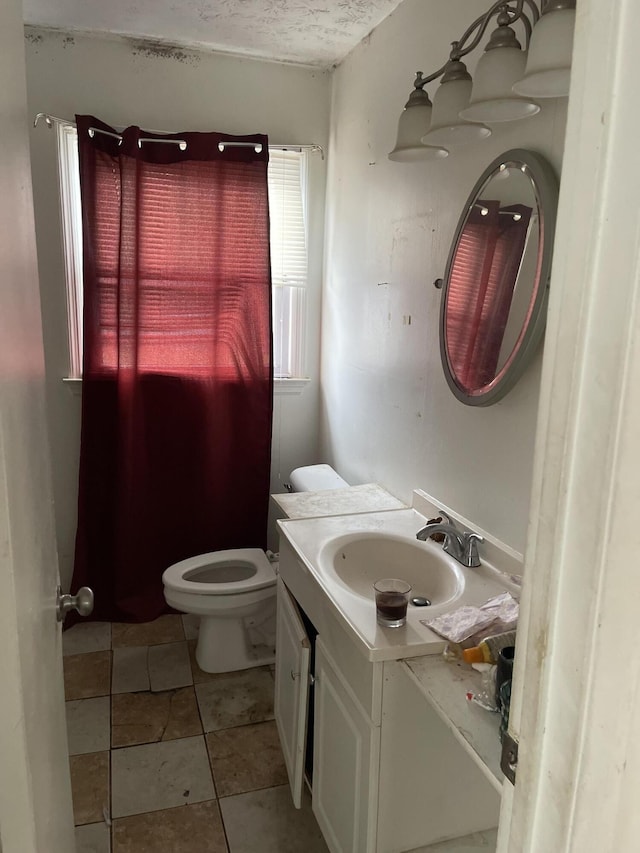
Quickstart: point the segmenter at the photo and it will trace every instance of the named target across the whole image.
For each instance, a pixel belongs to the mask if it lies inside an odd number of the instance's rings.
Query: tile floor
[[[197,622],[190,617],[168,615],[148,624],[133,625],[81,622],[63,634],[66,702],[77,853],[326,853],[327,849],[308,804],[300,812],[293,808],[273,715],[273,673],[269,667],[216,675],[201,672],[194,657]]]

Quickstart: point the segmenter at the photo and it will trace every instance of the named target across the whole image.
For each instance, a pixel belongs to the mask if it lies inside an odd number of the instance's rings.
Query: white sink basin
[[[369,660],[393,660],[425,654],[440,654],[447,642],[428,628],[422,621],[463,605],[479,605],[505,590],[504,579],[481,556],[482,564],[479,569],[466,569],[443,551],[441,543],[417,541],[414,534],[426,524],[427,517],[411,508],[368,513],[279,521],[284,537],[281,550],[280,577],[321,634],[332,630],[323,613],[338,614],[346,627],[358,637]],[[406,625],[398,628],[386,628],[377,624],[373,588],[375,581],[387,577],[405,579],[413,586],[413,597],[424,596],[433,602],[429,607],[409,606]]]
[[[433,607],[452,603],[461,596],[465,587],[465,576],[462,568],[438,546],[436,550],[431,544],[387,533],[370,531],[353,533],[337,537],[326,542],[318,556],[318,561],[323,572],[354,595],[374,601],[373,583],[383,578],[397,578],[408,582],[412,588],[411,597],[418,596],[428,598]],[[419,608],[425,618],[429,608]]]

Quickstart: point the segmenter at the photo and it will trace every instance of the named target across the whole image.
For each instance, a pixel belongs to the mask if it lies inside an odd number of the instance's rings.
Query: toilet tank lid
[[[347,488],[349,484],[328,464],[317,464],[297,468],[290,474],[290,482],[292,487],[295,492],[313,491],[330,490],[343,488]]]

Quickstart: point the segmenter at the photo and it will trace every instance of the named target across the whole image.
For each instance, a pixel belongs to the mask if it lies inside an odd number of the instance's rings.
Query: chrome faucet
[[[440,522],[435,521],[429,523],[415,534],[417,539],[425,541],[434,534],[440,533],[444,535],[445,539],[443,547],[444,551],[466,567],[474,568],[480,566],[477,544],[484,541],[483,537],[473,532],[460,531],[446,514],[439,510],[439,515],[447,520]]]

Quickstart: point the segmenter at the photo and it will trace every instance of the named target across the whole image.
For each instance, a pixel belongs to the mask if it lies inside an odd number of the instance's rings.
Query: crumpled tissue
[[[486,636],[516,629],[519,612],[519,603],[508,591],[490,599],[479,607],[466,605],[431,619],[420,620],[420,622],[451,642],[460,643],[480,633]]]

